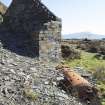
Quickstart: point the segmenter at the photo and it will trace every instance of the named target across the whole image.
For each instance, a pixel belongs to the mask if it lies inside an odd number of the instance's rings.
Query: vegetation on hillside
[[[81,55],[80,59],[68,60],[65,61],[66,65],[67,64],[72,68],[79,67],[83,67],[83,68],[92,72],[94,69],[95,68],[100,67],[98,66],[103,67],[105,67],[105,60],[101,59],[97,59],[95,56],[96,56],[96,54],[83,51],[81,51]]]
[[[77,51],[71,47],[67,45],[62,45],[61,48],[62,53],[62,57],[67,60],[71,59],[70,60],[76,59],[80,59],[81,56],[79,51]]]
[[[104,60],[105,58],[105,41],[103,40],[82,40],[84,41],[79,41],[81,42],[77,45],[77,49],[78,48],[82,50],[85,50],[86,52],[97,53],[99,53],[97,54],[101,56],[101,54]]]
[[[71,59],[68,57],[68,59],[64,59],[66,66],[67,64],[70,68],[81,67],[85,69],[83,70],[87,70],[90,71],[93,75],[93,77],[97,80],[96,84],[97,84],[98,91],[99,89],[101,99],[102,105],[105,105],[105,61],[104,57],[105,51],[105,46],[103,46],[105,43],[103,43],[103,45],[96,42],[96,44],[94,41],[94,44],[91,40],[92,43],[89,46],[89,42],[87,46],[87,42],[85,46],[85,44],[82,44],[83,46],[78,47],[82,49],[79,49],[79,50],[80,56],[78,60],[77,58]],[[69,45],[70,46],[72,46],[67,44],[68,46],[69,51],[70,49]],[[70,55],[68,54],[64,53],[66,54],[64,55]],[[75,51],[78,50],[78,49],[75,49]],[[84,45],[84,49],[83,47]],[[74,54],[75,56],[75,53]],[[72,55],[73,57],[73,54]]]

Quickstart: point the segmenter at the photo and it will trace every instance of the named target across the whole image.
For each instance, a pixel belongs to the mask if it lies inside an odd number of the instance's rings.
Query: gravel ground
[[[11,50],[10,50],[13,46],[14,49],[15,42],[12,38],[10,41],[10,35],[6,34],[6,37],[4,37],[1,33],[0,35],[0,41],[1,39],[0,46],[0,105],[87,105],[84,103],[82,103],[77,99],[69,94],[69,95],[63,90],[61,89],[57,86],[58,82],[59,81],[64,78],[62,74],[59,71],[55,70],[55,66],[56,64],[39,60],[37,58],[27,57],[26,55],[28,54],[24,54],[26,56],[21,55],[18,54],[21,54],[22,53],[16,53],[15,51]],[[24,51],[17,48],[18,52]],[[6,47],[10,47],[9,51]],[[19,42],[20,38],[17,42],[18,44]],[[28,53],[26,52],[22,52],[23,55],[23,53]],[[28,52],[29,54],[31,53],[29,52]],[[10,46],[5,46],[8,45]]]
[[[64,92],[66,91],[60,90],[57,86],[57,80],[62,79],[61,75],[55,70],[54,65],[50,64],[50,67],[48,64],[44,64],[44,62],[39,61],[35,59],[30,58],[17,55],[14,53],[12,53],[4,49],[2,49],[0,55],[0,95],[0,105],[82,105],[76,99],[71,96],[69,96]],[[33,98],[34,96],[35,100]]]

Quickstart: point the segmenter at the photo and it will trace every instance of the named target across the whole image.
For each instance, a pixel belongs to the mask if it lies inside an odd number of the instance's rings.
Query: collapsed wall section
[[[4,25],[5,23],[7,27],[11,32],[18,33],[23,33],[23,36],[26,35],[30,36],[34,44],[35,52],[38,57],[45,60],[57,61],[61,58],[60,55],[60,49],[61,31],[61,19],[60,19],[54,15],[51,11],[48,10],[46,6],[42,4],[40,0],[13,0],[10,6],[5,14],[4,19]]]
[[[39,52],[40,58],[43,58],[44,60],[55,61],[53,62],[57,61],[58,62],[60,60],[61,56],[61,51],[60,47],[61,48],[60,44],[61,40],[61,22],[59,21],[60,22],[56,21],[50,21],[52,22],[45,23],[44,26],[44,30],[40,31],[39,38]]]

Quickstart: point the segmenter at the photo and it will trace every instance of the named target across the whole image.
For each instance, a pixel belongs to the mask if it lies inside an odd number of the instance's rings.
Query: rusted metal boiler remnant
[[[60,69],[58,68],[62,69],[64,75],[66,80],[64,84],[66,84],[65,87],[66,85],[68,89],[69,86],[70,88],[71,86],[74,91],[72,92],[76,92],[79,98],[83,100],[88,100],[89,101],[94,100],[94,97],[95,99],[98,95],[98,90],[87,80],[81,76],[77,73],[66,66],[63,66],[59,67],[59,66],[55,69]]]

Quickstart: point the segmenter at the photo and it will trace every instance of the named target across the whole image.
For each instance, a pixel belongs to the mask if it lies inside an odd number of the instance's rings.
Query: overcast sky
[[[105,0],[41,0],[45,3],[43,4],[46,4],[48,8],[54,12],[58,17],[62,18],[63,26],[62,33],[65,34],[71,33],[84,32],[90,32],[100,34],[105,34]],[[11,1],[12,0],[0,0],[2,2],[6,4],[7,5],[9,5]]]

